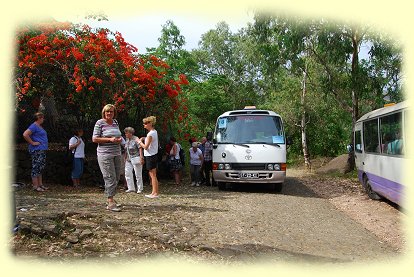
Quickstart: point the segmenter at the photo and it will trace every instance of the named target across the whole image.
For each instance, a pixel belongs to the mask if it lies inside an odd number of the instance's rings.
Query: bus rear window
[[[357,131],[355,131],[355,152],[362,153],[362,146],[361,131],[359,130]]]

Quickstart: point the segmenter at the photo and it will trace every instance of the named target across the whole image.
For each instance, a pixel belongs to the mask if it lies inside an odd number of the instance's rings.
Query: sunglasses
[[[151,123],[149,122],[143,122],[144,125]]]

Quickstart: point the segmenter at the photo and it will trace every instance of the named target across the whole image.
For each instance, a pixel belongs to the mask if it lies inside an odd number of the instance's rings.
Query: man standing
[[[212,172],[212,151],[213,149],[211,140],[212,138],[212,133],[210,132],[208,132],[205,140],[204,141],[204,154],[203,152],[204,158],[204,167],[205,185],[210,186],[211,186],[212,182],[210,180],[210,172]]]

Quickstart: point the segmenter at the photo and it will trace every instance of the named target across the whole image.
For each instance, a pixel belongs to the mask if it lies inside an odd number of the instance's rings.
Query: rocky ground
[[[215,187],[190,187],[187,182],[179,187],[166,180],[161,181],[162,196],[158,199],[147,199],[141,194],[123,192],[121,188],[116,198],[118,202],[123,204],[123,211],[118,213],[105,210],[105,198],[101,189],[91,186],[79,188],[50,184],[50,190],[43,193],[35,192],[27,186],[16,190],[16,206],[20,225],[18,230],[11,239],[10,246],[17,257],[34,258],[48,258],[60,260],[109,258],[136,259],[158,256],[190,258],[197,261],[219,262],[254,261],[268,255],[277,260],[321,262],[347,262],[360,257],[360,253],[353,252],[357,245],[341,246],[340,238],[320,238],[301,240],[297,228],[307,226],[305,220],[318,222],[309,222],[309,226],[320,225],[320,232],[332,225],[343,225],[338,232],[352,233],[352,228],[362,228],[365,236],[376,243],[365,251],[372,259],[385,255],[400,255],[405,249],[404,223],[406,216],[398,207],[387,202],[369,200],[356,179],[309,173],[301,169],[289,169],[286,183],[281,193],[275,193],[265,186],[253,187],[235,187],[228,191],[220,191]],[[332,209],[328,216],[332,222],[324,222],[324,218],[301,217],[303,210],[293,210],[300,205],[316,215],[323,210]],[[271,237],[275,232],[284,236],[283,243]],[[320,239],[326,240],[326,248],[321,246]],[[144,187],[144,193],[148,193],[150,189],[148,185]],[[273,234],[269,220],[275,223]],[[359,237],[349,238],[359,244]],[[334,218],[346,214],[345,220]],[[380,246],[375,245],[380,240]]]

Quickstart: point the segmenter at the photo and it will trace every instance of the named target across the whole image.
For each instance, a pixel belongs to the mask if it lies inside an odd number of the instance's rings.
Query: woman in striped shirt
[[[120,211],[121,209],[120,205],[116,203],[114,199],[118,182],[119,182],[121,170],[121,146],[122,138],[118,123],[116,119],[116,110],[115,106],[111,104],[106,104],[102,110],[102,118],[97,121],[94,127],[92,138],[93,142],[98,144],[97,151],[97,157],[99,166],[102,173],[105,184],[105,192],[108,202],[107,209],[113,211]]]

